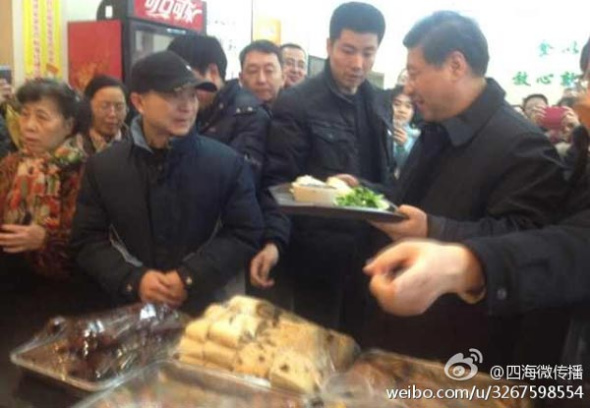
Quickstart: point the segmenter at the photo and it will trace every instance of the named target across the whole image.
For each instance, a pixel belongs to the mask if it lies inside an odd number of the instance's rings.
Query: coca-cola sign
[[[134,13],[136,17],[147,19],[179,27],[187,28],[193,30],[202,31],[204,19],[203,12],[203,2],[200,0],[135,0],[135,4]]]

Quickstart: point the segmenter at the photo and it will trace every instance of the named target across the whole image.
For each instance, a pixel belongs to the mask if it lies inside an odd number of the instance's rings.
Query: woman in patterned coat
[[[76,118],[80,102],[78,95],[66,84],[49,79],[35,79],[24,84],[17,92],[16,97],[20,106],[19,126],[22,135],[23,149],[5,157],[0,163],[0,268],[3,272],[16,271],[20,275],[25,270],[50,278],[60,279],[68,276],[69,264],[67,248],[85,154],[75,145],[73,136],[76,132],[77,123]]]

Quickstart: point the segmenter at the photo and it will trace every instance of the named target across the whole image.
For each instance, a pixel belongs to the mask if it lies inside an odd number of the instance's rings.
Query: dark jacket
[[[478,257],[485,273],[487,294],[486,301],[489,313],[495,315],[507,315],[523,313],[532,310],[560,306],[584,301],[590,304],[590,209],[570,217],[557,225],[538,230],[509,234],[499,238],[488,237],[469,240],[465,243]]]
[[[424,133],[432,131],[445,133],[451,142],[431,166],[431,176],[425,192],[415,205],[429,214],[428,237],[447,241],[460,241],[473,237],[503,234],[524,229],[535,228],[555,222],[558,218],[566,189],[560,160],[554,148],[540,131],[512,109],[504,99],[505,93],[495,81],[490,79],[484,91],[465,112],[438,125],[426,123],[422,128]],[[400,176],[396,202],[405,203],[408,190],[413,185],[414,171],[419,164],[425,138],[419,137]]]
[[[197,128],[200,134],[211,138],[230,146],[242,155],[251,166],[258,184],[261,174],[265,151],[266,140],[270,116],[259,99],[249,91],[242,88],[237,80],[231,80],[218,92],[212,105],[198,115],[197,122]]]
[[[586,210],[574,215],[557,225],[540,230],[509,234],[500,238],[484,238],[469,240],[464,243],[478,258],[485,274],[486,282],[486,296],[485,305],[489,314],[497,316],[512,316],[547,309],[551,310],[569,305],[574,306],[573,315],[562,354],[561,364],[581,364],[584,368],[586,379],[589,373],[590,354],[587,347],[590,341],[590,209]],[[548,333],[552,328],[545,322],[541,322]]]
[[[561,213],[566,187],[559,158],[554,148],[539,130],[516,112],[504,101],[504,92],[495,81],[489,80],[483,92],[465,112],[438,125],[426,123],[402,171],[398,186],[398,201],[403,204],[408,192],[414,184],[413,180],[424,146],[425,132],[439,132],[435,137],[449,137],[449,144],[429,166],[430,176],[424,193],[414,204],[428,214],[428,237],[445,241],[460,242],[473,237],[497,236],[516,231],[541,227],[555,221]],[[406,353],[428,358],[446,359],[471,347],[479,349],[486,357],[483,365],[499,364],[515,352],[521,331],[528,335],[520,318],[509,319],[488,317],[483,304],[469,306],[455,296],[447,295],[441,298],[423,315],[410,318],[382,316],[371,325],[377,333],[369,346],[387,347]],[[548,351],[551,347],[549,336],[544,334],[545,344]]]
[[[201,137],[194,131],[183,137],[174,139],[164,160],[158,160],[157,155],[144,142],[139,116],[132,125],[132,141],[127,140],[116,144],[89,159],[78,201],[71,246],[76,250],[76,259],[81,268],[96,279],[116,298],[135,302],[138,298],[138,286],[147,269],[167,270],[177,269],[189,293],[188,305],[194,313],[210,301],[215,289],[221,288],[228,280],[242,269],[257,249],[262,229],[262,219],[256,199],[250,168],[231,149],[217,142]]]
[[[393,180],[394,166],[391,155],[391,134],[392,116],[391,103],[385,103],[384,91],[378,90],[365,80],[354,97],[347,97],[338,90],[331,73],[328,61],[323,72],[297,86],[284,91],[273,106],[273,112],[267,145],[267,159],[264,172],[264,182],[266,186],[294,181],[297,177],[308,174],[321,179],[340,173],[348,173],[358,177],[369,174],[362,182],[374,189],[385,190]],[[369,253],[371,235],[376,231],[365,222],[303,216],[292,217],[292,225],[262,201],[265,224],[265,241],[278,242],[284,246],[289,242],[283,258],[284,271],[293,278],[295,290],[295,311],[323,325],[353,332],[355,325],[343,309],[344,293],[349,285],[359,289],[365,284],[352,284],[350,280],[357,277]],[[346,303],[351,303],[359,297],[347,296]],[[356,119],[365,116],[366,121]]]
[[[323,72],[307,80],[295,87],[284,90],[273,106],[273,114],[267,144],[267,160],[265,164],[263,186],[269,186],[293,181],[299,176],[308,174],[321,179],[340,173],[347,173],[360,177],[359,143],[355,126],[355,105],[339,92],[334,81],[327,61]],[[390,104],[385,104],[385,91],[379,90],[366,81],[359,88],[358,93],[365,106],[371,131],[370,136],[377,147],[373,158],[377,163],[379,171],[377,180],[364,180],[365,184],[382,191],[393,180],[394,164],[391,155],[392,113]],[[289,226],[279,217],[274,218],[265,210],[265,239],[280,242],[286,244],[289,237]],[[309,229],[322,228],[326,230],[338,229],[351,223],[320,220],[309,217],[298,217],[299,224],[310,224],[302,228]]]

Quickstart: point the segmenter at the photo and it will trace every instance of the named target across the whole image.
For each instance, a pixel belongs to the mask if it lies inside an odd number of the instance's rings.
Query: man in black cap
[[[193,126],[198,109],[197,89],[215,90],[214,84],[196,79],[187,63],[172,51],[163,51],[140,60],[132,67],[130,87],[132,103],[140,114],[130,125],[131,140],[118,144],[91,158],[88,162],[78,201],[72,239],[78,265],[102,285],[118,301],[138,301],[162,303],[196,313],[214,299],[217,291],[241,270],[256,250],[262,229],[262,219],[256,199],[253,179],[248,164],[230,148],[210,139],[199,136]]]

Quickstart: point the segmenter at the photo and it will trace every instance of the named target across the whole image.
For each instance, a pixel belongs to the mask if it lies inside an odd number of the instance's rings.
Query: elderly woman
[[[115,141],[120,140],[126,136],[127,130],[124,121],[128,113],[128,107],[126,99],[126,88],[118,79],[105,75],[97,75],[89,82],[84,91],[85,100],[84,113],[85,129],[77,136],[78,140],[78,144],[89,156],[103,150]]]
[[[76,146],[73,136],[77,128],[76,116],[79,106],[79,98],[73,90],[63,83],[48,79],[35,79],[24,84],[15,94],[20,107],[19,123],[23,144],[22,150],[6,156],[0,163],[0,269],[4,272],[10,270],[23,274],[25,269],[49,278],[65,278],[68,274],[68,259],[66,251],[85,154]]]

